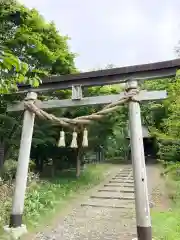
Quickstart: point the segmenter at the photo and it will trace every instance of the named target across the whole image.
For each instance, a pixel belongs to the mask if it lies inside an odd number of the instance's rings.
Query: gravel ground
[[[86,240],[123,240],[130,240],[136,236],[135,208],[134,203],[134,191],[131,164],[116,170],[111,178],[106,180],[104,183],[95,188],[87,198],[83,200],[70,211],[65,217],[61,217],[53,228],[36,234],[31,240]],[[147,166],[148,186],[150,196],[153,196],[154,189],[156,189],[159,177],[159,171],[156,165]]]
[[[169,209],[170,203],[166,187],[164,179],[160,176],[160,175],[162,168],[160,165],[149,165],[148,168],[147,172],[148,182],[148,188],[150,195],[150,200],[153,204],[153,208],[156,209],[161,210],[161,211]]]

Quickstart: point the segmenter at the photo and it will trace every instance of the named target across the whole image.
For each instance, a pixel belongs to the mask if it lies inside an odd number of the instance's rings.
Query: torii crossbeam
[[[142,80],[155,79],[166,78],[175,76],[177,70],[180,66],[180,59],[175,59],[175,60],[160,62],[132,66],[117,68],[108,69],[89,72],[80,73],[58,76],[50,76],[42,79],[42,84],[37,88],[33,88],[29,85],[19,85],[19,93],[22,93],[30,91],[37,92],[52,91],[56,90],[72,88],[73,85],[81,85],[84,87],[97,86],[106,85],[110,85],[118,83],[124,83],[129,79],[133,79],[138,81]]]

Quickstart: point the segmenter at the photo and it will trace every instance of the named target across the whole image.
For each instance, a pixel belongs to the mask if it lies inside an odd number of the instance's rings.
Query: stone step
[[[129,173],[127,174],[118,174],[114,177],[128,177]],[[129,177],[131,177],[130,175]]]
[[[134,181],[130,180],[125,180],[127,181],[123,180],[110,180],[109,183],[125,183],[123,182],[128,183],[133,183],[134,185]]]
[[[117,177],[113,177],[112,180],[131,180],[131,181],[135,179],[132,178],[128,178],[128,176],[124,176],[126,177],[122,176],[124,177],[118,176]]]
[[[122,175],[129,174],[133,171],[132,170],[128,170],[126,171],[122,171],[118,173],[116,173],[116,175],[121,174]]]
[[[117,173],[115,174],[118,175],[125,175],[132,174],[132,171],[128,171],[124,172],[125,171]]]
[[[72,213],[70,214],[72,221],[75,221],[78,217],[78,219],[85,218],[93,219],[93,221],[100,221],[105,220],[110,221],[108,220],[114,221],[125,220],[130,218],[132,219],[136,217],[135,209],[131,209],[123,208],[119,209],[113,208],[97,207],[89,206],[84,206],[82,207],[75,212],[77,213]]]
[[[134,185],[123,185],[124,188],[133,188],[134,190]]]
[[[129,187],[134,188],[134,184],[128,183],[108,183],[103,186],[106,187],[108,186],[109,187]]]
[[[97,190],[100,192],[115,192],[130,193],[134,193],[134,188],[130,189],[125,188],[121,187],[114,188],[113,186],[113,188],[109,187],[105,187],[102,189]]]
[[[99,215],[99,216],[103,216],[105,217],[109,215],[112,216],[123,217],[121,216],[126,217],[127,213],[127,212],[133,214],[134,217],[135,215],[135,207],[130,209],[124,208],[123,208],[118,211],[117,210],[113,208],[111,209],[102,207],[96,208],[95,208],[91,206],[84,206],[82,211],[82,208],[79,208],[77,212],[77,209],[76,212],[69,214],[71,215],[75,217],[75,216],[82,217],[82,216],[86,217],[90,216],[89,217],[93,216],[92,217]]]
[[[114,208],[119,208],[134,209],[135,206],[134,201],[135,200],[126,200],[120,199],[122,200],[110,199],[112,200],[106,199],[95,199],[91,198],[85,202],[80,205],[83,206],[88,206],[97,207]]]
[[[101,224],[102,225],[107,225],[110,220],[111,222],[111,226],[114,225],[114,226],[117,225],[117,230],[119,227],[123,231],[126,226],[130,220],[131,219],[135,217],[135,215],[129,214],[126,211],[126,215],[119,215],[116,217],[112,217],[112,214],[107,215],[103,215],[102,217],[101,213],[98,217],[97,214],[94,219],[95,220],[96,220],[91,222],[91,226],[92,228],[94,224],[97,225],[97,222],[96,221]],[[89,222],[89,218],[88,215],[85,216],[81,215],[83,216],[78,216],[75,218],[71,218],[69,221],[69,222],[71,225],[76,224],[80,224],[85,225]],[[135,219],[132,223],[133,227],[136,228]],[[118,211],[117,210],[117,209],[112,208],[112,210]],[[108,212],[112,212],[111,209],[107,209],[110,211]],[[120,208],[118,212],[121,212]],[[98,209],[96,208],[95,208],[93,209]],[[84,211],[84,208],[83,209]]]
[[[105,191],[107,192],[98,192],[91,196],[91,198],[96,198],[111,199],[130,200],[134,200],[135,198],[134,199],[134,195],[133,193],[129,193],[115,192],[111,192]]]
[[[134,180],[133,177],[126,178],[128,177],[126,176],[127,177],[122,176],[124,177],[118,176],[116,176],[111,179],[121,179]]]

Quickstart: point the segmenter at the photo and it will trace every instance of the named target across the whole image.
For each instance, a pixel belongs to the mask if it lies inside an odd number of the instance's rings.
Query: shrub
[[[16,173],[17,165],[17,161],[10,159],[5,162],[3,167],[1,171],[1,176],[3,180],[8,181],[12,181],[13,178],[14,180]]]
[[[0,173],[1,177],[3,181],[13,181],[11,180],[15,179],[16,173],[18,162],[12,159],[8,159],[10,160],[6,160],[6,162],[5,162],[3,167]],[[32,175],[31,173],[35,168],[35,163],[32,161],[30,161],[29,166],[29,171],[31,175],[30,179],[31,177],[32,179]]]
[[[34,161],[30,160],[29,165],[29,171],[31,172],[35,170],[36,165]]]
[[[36,182],[39,180],[39,176],[38,172],[37,174],[33,172],[29,172],[28,175],[28,180],[27,178],[28,185],[32,183],[33,181]]]

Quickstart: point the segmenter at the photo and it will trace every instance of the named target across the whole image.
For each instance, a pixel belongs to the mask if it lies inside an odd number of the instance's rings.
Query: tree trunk
[[[1,170],[4,164],[4,143],[1,142],[0,145],[0,170]]]
[[[76,165],[76,176],[77,178],[80,177],[81,171],[81,166],[80,153],[79,148],[77,151]]]
[[[55,168],[56,170],[55,165],[55,161],[56,160],[52,159],[52,164],[51,173],[51,177],[54,178],[55,176]]]
[[[40,173],[42,173],[44,169],[44,158],[40,157],[39,160],[39,169]]]
[[[81,171],[81,163],[82,149],[82,143],[83,135],[82,130],[78,135],[78,140],[77,138],[78,145],[76,161],[76,176],[77,178],[80,177]]]
[[[12,140],[15,136],[19,128],[19,124],[15,123],[12,128],[10,133],[8,137],[8,139]],[[12,145],[10,144],[6,144],[6,147],[4,147],[4,161],[8,158],[10,154],[12,149]],[[17,119],[17,121],[20,121],[22,118],[24,113],[23,111]]]

